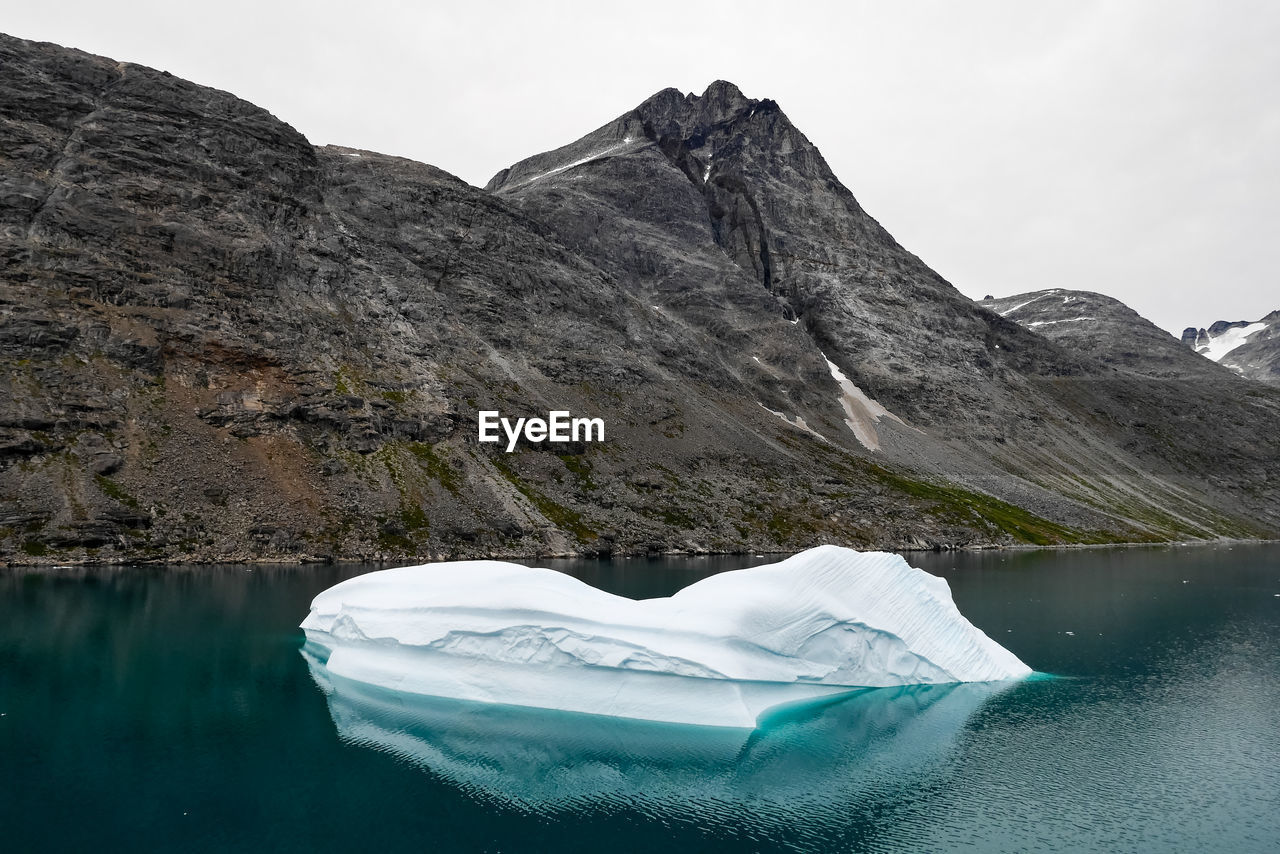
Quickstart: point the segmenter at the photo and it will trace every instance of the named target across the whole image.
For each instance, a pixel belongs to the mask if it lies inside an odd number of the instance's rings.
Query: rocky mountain
[[[1093,513],[1120,514],[1139,529],[1192,534],[1217,511],[1182,503],[1190,494],[1204,495],[1200,473],[1217,472],[1222,443],[1247,455],[1264,468],[1275,468],[1272,441],[1261,426],[1276,419],[1276,398],[1230,403],[1239,390],[1222,371],[1150,377],[1109,364],[1091,349],[1063,346],[970,302],[892,238],[836,179],[818,152],[773,102],[748,99],[723,81],[697,97],[666,89],[625,115],[562,149],[533,157],[498,173],[487,188],[555,231],[560,239],[690,326],[705,326],[690,304],[705,297],[708,281],[749,281],[732,292],[750,294],[750,283],[772,296],[777,319],[793,323],[800,347],[813,351],[810,370],[790,354],[773,356],[777,338],[752,331],[730,342],[748,376],[798,363],[801,375],[784,381],[787,398],[760,397],[765,407],[811,425],[825,417],[795,388],[795,379],[818,383],[821,359],[832,364],[866,402],[867,413],[854,406],[850,422],[874,423],[876,453],[911,470],[999,497],[1082,529],[1108,525]],[[1226,405],[1243,419],[1224,436],[1213,412]],[[1165,355],[1191,365],[1173,341]],[[730,288],[716,294],[723,307]]]
[[[1229,368],[1243,376],[1264,382],[1280,384],[1280,309],[1255,322],[1241,321],[1218,321],[1206,328],[1188,327],[1182,334],[1182,343],[1199,354]]]
[[[1116,299],[1092,292],[1050,288],[996,299],[989,297],[977,303],[1077,353],[1090,354],[1101,362],[1127,373],[1161,379],[1221,379],[1225,372],[1201,358],[1197,358],[1174,337]]]
[[[1280,531],[1280,393],[1205,363],[1209,373],[1150,374],[1032,330],[964,298],[871,219],[777,106],[716,82],[701,97],[665,90],[579,141],[503,169],[483,191],[427,165],[350,148],[313,146],[289,126],[252,104],[148,68],[3,36],[0,43],[0,556],[9,561],[361,559],[521,554],[794,549],[819,542],[902,547],[1274,536]],[[553,408],[606,420],[605,443],[522,443],[515,454],[477,440],[477,412],[541,416]]]

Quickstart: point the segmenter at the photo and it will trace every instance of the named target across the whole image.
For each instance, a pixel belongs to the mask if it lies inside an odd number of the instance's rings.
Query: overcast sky
[[[517,159],[573,141],[667,86],[700,93],[714,78],[732,80],[751,98],[773,98],[824,154],[838,176],[895,237],[971,297],[1055,287],[1095,290],[1117,297],[1166,329],[1260,317],[1280,305],[1280,4],[1267,2],[1026,2],[737,3],[721,2],[560,3],[210,2],[60,2],[7,4],[0,26],[12,35],[54,42],[163,69],[262,105],[318,143],[343,144],[427,161],[478,185]]]

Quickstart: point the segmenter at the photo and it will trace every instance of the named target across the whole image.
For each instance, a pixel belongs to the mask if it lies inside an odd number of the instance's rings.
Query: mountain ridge
[[[1091,352],[1105,363],[1140,375],[1155,378],[1223,377],[1224,373],[1213,365],[1189,354],[1176,338],[1144,318],[1119,300],[1096,292],[1056,288],[1017,294],[997,299],[989,298],[978,300],[978,304],[1074,350]]]
[[[586,137],[498,172],[487,193],[426,164],[337,146],[315,147],[263,109],[148,68],[0,36],[0,160],[1,356],[6,368],[0,400],[0,554],[9,562],[392,559],[527,554],[641,554],[668,551],[790,550],[825,541],[887,548],[1269,536],[1280,530],[1272,434],[1220,436],[1231,455],[1213,455],[1161,384],[1126,375],[970,303],[869,217],[780,108],[719,82],[696,100],[666,89]],[[555,408],[608,417],[610,441],[601,446],[530,446],[508,456],[474,440],[478,409],[530,414]],[[1234,403],[1228,391],[1191,383],[1176,393],[1240,413],[1243,426],[1272,424],[1280,407],[1272,397]]]

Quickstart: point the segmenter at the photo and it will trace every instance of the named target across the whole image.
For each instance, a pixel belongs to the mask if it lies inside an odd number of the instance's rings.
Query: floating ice
[[[337,677],[406,693],[680,723],[752,727],[764,711],[783,704],[847,692],[854,688],[1003,680],[1025,677],[1033,671],[961,616],[944,580],[911,567],[899,556],[822,546],[770,565],[723,573],[697,582],[670,597],[637,601],[602,592],[560,572],[494,561],[465,561],[379,571],[350,579],[318,595],[302,626],[312,647],[329,654],[323,666]]]

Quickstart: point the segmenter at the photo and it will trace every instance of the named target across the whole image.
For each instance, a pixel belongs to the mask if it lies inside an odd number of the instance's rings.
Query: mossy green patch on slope
[[[992,496],[971,491],[959,486],[910,478],[873,463],[868,463],[867,468],[872,477],[883,486],[927,503],[930,514],[942,521],[953,524],[984,528],[991,534],[1005,534],[1020,542],[1038,545],[1110,543],[1118,538],[1091,531],[1081,531],[1047,520],[1019,507]]]
[[[574,476],[580,488],[586,491],[595,491],[597,486],[592,477],[593,465],[585,455],[561,454],[560,458],[566,467]]]
[[[889,491],[888,501],[905,500],[917,505],[933,518],[944,523],[977,531],[997,539],[1006,536],[1017,542],[1035,545],[1094,544],[1134,540],[1130,531],[1122,535],[1108,531],[1079,530],[1044,518],[1004,500],[951,483],[908,476],[872,461],[857,457],[824,444],[796,436],[786,442],[822,459],[830,468],[852,484],[871,483]]]
[[[94,475],[95,482],[102,493],[119,502],[135,509],[139,507],[139,502],[114,480],[104,475]]]
[[[378,516],[378,545],[385,549],[399,549],[407,552],[415,549],[418,543],[429,535],[430,525],[423,505],[426,499],[423,472],[411,463],[399,443],[391,442],[382,446],[369,457],[384,467],[398,495],[398,507],[394,517]]]
[[[436,450],[434,446],[421,442],[409,442],[406,447],[418,461],[426,474],[455,496],[459,495],[462,485],[462,476]]]
[[[598,539],[598,534],[585,524],[581,515],[575,511],[558,503],[523,479],[514,469],[511,463],[500,454],[489,458],[495,469],[549,521],[561,530],[569,533],[582,542],[588,542]]]

